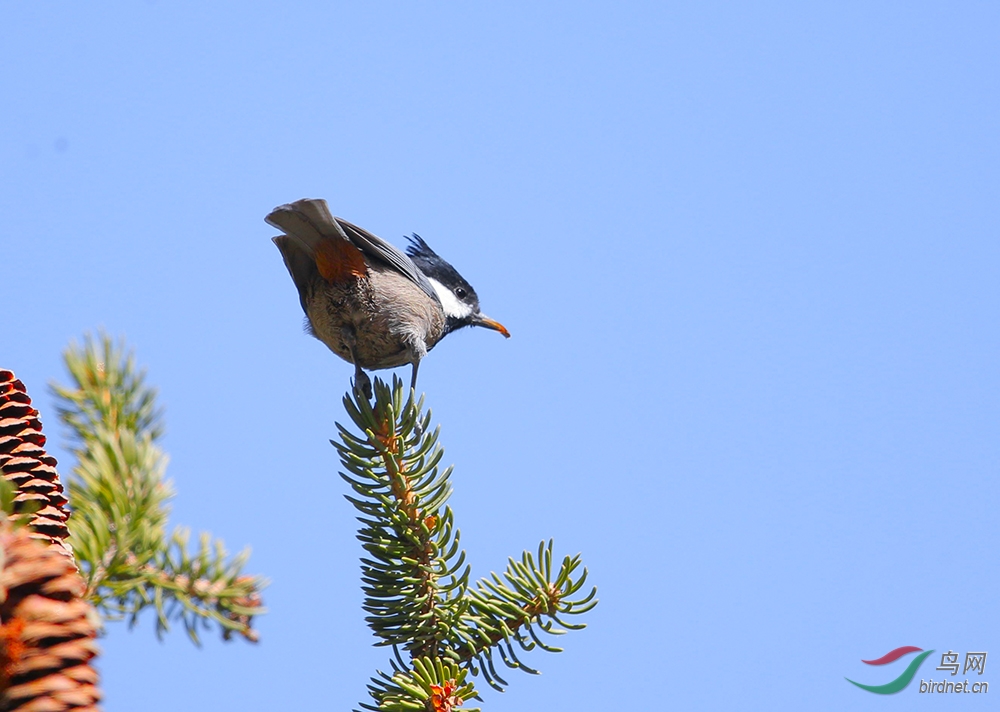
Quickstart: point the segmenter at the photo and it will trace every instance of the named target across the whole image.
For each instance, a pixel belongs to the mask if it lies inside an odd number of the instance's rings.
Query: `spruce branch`
[[[378,678],[374,678],[369,686],[371,696],[380,702],[378,707],[362,704],[365,709],[393,712],[410,712],[414,710],[432,712],[450,712],[456,707],[462,706],[465,701],[476,697],[474,686],[466,681],[468,670],[460,668],[456,663],[443,661],[440,657],[435,659],[419,657],[413,659],[410,667],[392,662],[394,672],[391,676],[380,672]],[[466,712],[479,712],[479,708],[469,708]]]
[[[225,639],[236,633],[251,641],[258,639],[250,618],[263,612],[260,591],[265,584],[261,577],[242,575],[248,551],[229,559],[222,543],[203,533],[197,551],[188,551],[189,531],[181,526],[168,536],[167,525],[173,488],[165,478],[167,457],[156,443],[163,433],[162,414],[156,403],[156,391],[144,384],[145,373],[136,370],[134,356],[104,334],[98,340],[87,336],[82,347],[72,343],[63,356],[73,384],[69,387],[52,384],[61,420],[68,426],[77,463],[68,486],[74,515],[69,522],[70,537],[87,585],[87,597],[110,619],[127,617],[133,625],[142,611],[151,605],[156,611],[158,636],[169,629],[169,621],[180,621],[193,641],[199,643],[198,631],[218,623]]]
[[[361,562],[366,620],[381,645],[393,647],[392,674],[379,672],[368,687],[375,705],[361,703],[362,708],[373,710],[449,710],[479,695],[465,673],[481,674],[488,684],[501,691],[507,683],[496,671],[495,654],[508,667],[538,673],[520,660],[516,649],[558,652],[545,638],[585,627],[566,618],[587,612],[597,604],[596,588],[583,593],[587,575],[579,555],[553,560],[553,541],[541,542],[536,552],[524,552],[519,560],[510,559],[503,575],[492,574],[470,587],[470,570],[450,506],[452,467],[440,468],[444,450],[438,443],[440,428],[430,431],[431,413],[423,411],[423,401],[404,400],[402,382],[395,377],[391,386],[376,378],[373,404],[351,391],[344,398],[345,409],[359,433],[338,424],[341,442],[331,441],[341,455],[342,477],[354,492],[346,497],[359,512],[359,539],[365,552]]]
[[[442,634],[456,615],[454,591],[465,586],[470,571],[458,549],[458,532],[453,528],[451,509],[442,505],[450,494],[450,468],[440,473],[437,466],[444,452],[437,444],[438,431],[427,433],[428,417],[424,417],[422,437],[417,435],[417,410],[410,401],[403,403],[401,383],[391,393],[387,385],[376,379],[376,404],[374,409],[364,398],[353,400],[351,393],[344,398],[345,407],[355,423],[364,428],[365,437],[360,439],[338,424],[343,443],[335,443],[347,472],[340,474],[360,497],[346,497],[361,512],[359,538],[370,557],[362,560],[362,575],[367,621],[382,645],[397,645],[417,656],[436,657],[441,654]]]

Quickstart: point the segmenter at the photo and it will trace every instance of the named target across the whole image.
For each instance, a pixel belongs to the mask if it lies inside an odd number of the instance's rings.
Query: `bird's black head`
[[[420,236],[415,233],[409,238],[410,243],[406,251],[414,263],[429,280],[437,293],[446,316],[445,334],[468,325],[481,326],[495,330],[509,338],[509,333],[503,325],[486,317],[481,313],[478,296],[473,288],[457,271],[454,267],[434,252]]]

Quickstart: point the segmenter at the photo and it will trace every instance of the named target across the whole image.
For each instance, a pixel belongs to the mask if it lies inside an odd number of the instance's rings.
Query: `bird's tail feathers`
[[[302,199],[291,203],[279,206],[265,217],[266,222],[281,230],[315,256],[322,242],[331,238],[349,239],[331,213],[325,200],[321,199]]]

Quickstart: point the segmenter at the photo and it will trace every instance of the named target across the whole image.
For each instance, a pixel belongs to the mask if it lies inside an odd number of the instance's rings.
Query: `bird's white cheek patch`
[[[472,312],[472,308],[458,299],[451,290],[447,289],[442,283],[430,277],[429,281],[440,299],[444,311],[447,316],[459,319],[469,316]]]

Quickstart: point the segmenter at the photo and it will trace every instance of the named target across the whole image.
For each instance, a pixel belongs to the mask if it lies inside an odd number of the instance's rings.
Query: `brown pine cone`
[[[40,421],[22,382],[16,379],[11,371],[0,369],[0,471],[5,479],[13,483],[17,489],[14,508],[19,512],[31,501],[39,508],[28,518],[36,537],[65,547],[67,553],[71,553],[66,540],[68,533],[66,522],[68,518],[67,499],[55,468],[56,460],[47,454],[44,447],[46,441]]]
[[[0,528],[0,550],[3,556],[3,567],[0,573],[0,680],[0,711],[60,712],[64,710],[96,710],[100,695],[97,685],[97,673],[89,662],[97,653],[95,615],[91,607],[82,597],[85,585],[73,562],[57,547],[33,539],[29,530],[4,521]]]

